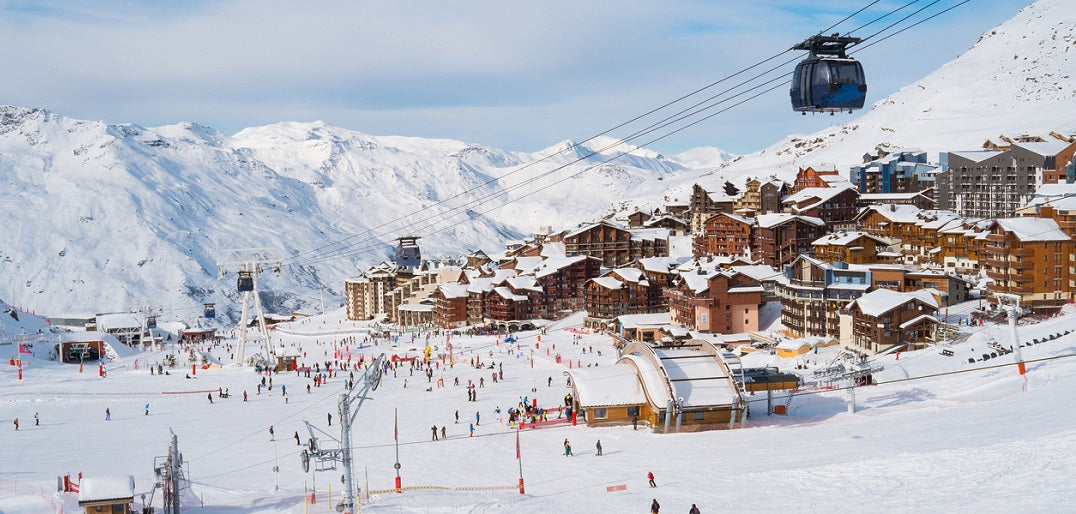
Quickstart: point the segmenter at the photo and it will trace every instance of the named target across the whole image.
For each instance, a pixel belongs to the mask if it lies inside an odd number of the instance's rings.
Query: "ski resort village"
[[[870,104],[857,46],[875,36],[827,29],[792,47],[799,57],[776,76],[793,134],[801,113],[832,118],[834,125],[740,156],[710,147],[665,156],[612,131],[527,154],[444,139],[368,135],[320,122],[280,122],[228,134],[190,122],[156,127],[77,120],[40,108],[0,107],[0,212],[5,220],[0,261],[0,513],[652,512],[1065,512],[1076,500],[1076,415],[1065,405],[1076,386],[1076,176],[1076,53],[1076,13],[1066,0],[1040,0],[1024,7],[939,69]],[[642,130],[666,130],[713,97]],[[919,16],[952,16],[959,3],[938,12],[917,11],[879,34]],[[897,72],[894,61],[868,69]]]

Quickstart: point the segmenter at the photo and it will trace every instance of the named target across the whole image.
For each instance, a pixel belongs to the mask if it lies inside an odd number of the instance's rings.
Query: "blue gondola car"
[[[204,317],[210,319],[215,318],[215,305],[212,303],[205,303],[204,306]]]
[[[254,283],[252,273],[247,271],[240,271],[237,282],[237,290],[240,292],[248,292],[253,291],[254,287]]]
[[[831,36],[814,36],[792,48],[810,51],[811,55],[797,65],[792,81],[792,87],[790,92],[793,109],[798,112],[849,112],[864,107],[867,87],[861,63],[847,56],[846,51],[847,46],[859,43],[861,39],[835,35]]]

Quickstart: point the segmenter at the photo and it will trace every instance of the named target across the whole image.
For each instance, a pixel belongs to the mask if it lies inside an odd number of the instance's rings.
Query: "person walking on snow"
[[[601,456],[602,454],[602,445],[599,438],[596,444],[596,456]]]
[[[434,441],[438,440],[438,434],[437,436],[438,428],[435,424],[431,427],[432,435],[432,440]]]
[[[275,434],[273,426],[271,425],[268,430],[268,431],[270,435],[270,439],[271,441],[275,441],[275,437],[274,439]]]
[[[207,397],[208,399],[211,404],[213,404],[213,400],[210,392],[209,394],[208,392]]]
[[[474,430],[474,426],[475,425],[471,424],[469,426],[469,437],[473,437]]]
[[[295,431],[294,435],[297,445],[301,446],[301,441],[299,435],[297,431]]]
[[[332,417],[331,413],[327,413],[328,425],[331,426],[332,424]]]
[[[476,426],[480,426],[480,413],[476,411],[476,415],[475,416],[476,420],[475,424]]]
[[[446,439],[446,427],[444,424],[441,428],[441,439]]]
[[[695,504],[692,504],[692,506],[690,510],[689,509],[689,514],[701,514],[700,510],[699,510]]]
[[[651,513],[654,514],[659,514],[660,506],[660,505],[656,499],[652,499],[651,509]]]
[[[455,423],[458,424],[459,422],[459,413],[457,409],[455,412]]]
[[[648,472],[647,477],[649,481],[649,486],[652,487],[656,487],[656,484],[654,479],[654,475],[652,472]]]
[[[18,431],[19,427],[19,422],[18,418],[15,418],[13,422],[14,424],[15,430]]]
[[[571,446],[568,439],[566,438],[564,442],[564,455],[567,456],[573,456],[572,449],[571,451]]]

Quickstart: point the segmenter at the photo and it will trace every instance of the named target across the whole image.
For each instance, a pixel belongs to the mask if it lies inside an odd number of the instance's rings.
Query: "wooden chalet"
[[[745,274],[726,269],[708,270],[701,267],[695,270],[682,272],[680,276],[680,283],[673,288],[667,289],[665,293],[669,299],[671,323],[682,325],[694,330],[726,334],[753,331],[758,330],[758,309],[764,290],[757,280]]]
[[[936,317],[938,306],[934,296],[926,291],[899,292],[886,289],[879,289],[865,294],[849,304],[847,309],[852,317],[851,334],[842,334],[842,336],[849,336],[854,349],[864,353],[872,354],[888,350],[899,345],[906,345],[908,350],[919,349],[933,343],[938,322]]]
[[[833,228],[841,228],[842,225],[851,224],[858,212],[857,203],[859,194],[853,185],[847,184],[831,187],[814,187],[802,189],[781,201],[789,213],[815,217],[821,219],[829,226]]]
[[[840,231],[823,236],[812,243],[813,254],[818,259],[828,262],[845,262],[851,264],[865,264],[883,262],[890,262],[896,259],[878,255],[880,252],[884,252],[888,245],[887,241],[883,240],[864,231]],[[894,256],[899,258],[899,253]]]
[[[754,244],[758,251],[753,255],[765,264],[777,268],[781,267],[792,262],[798,255],[810,253],[812,242],[825,233],[825,222],[818,218],[785,213],[759,215],[755,219],[757,224],[754,240]]]
[[[758,249],[754,247],[755,240],[753,236],[756,223],[754,219],[730,213],[718,213],[705,221],[701,233],[697,234],[693,241],[692,253],[695,257],[725,255],[749,255]]]

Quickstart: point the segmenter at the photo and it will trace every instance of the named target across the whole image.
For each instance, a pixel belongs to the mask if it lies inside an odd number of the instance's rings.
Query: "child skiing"
[[[654,479],[654,475],[652,472],[648,472],[647,479],[648,477],[650,487],[656,487],[656,484]]]

